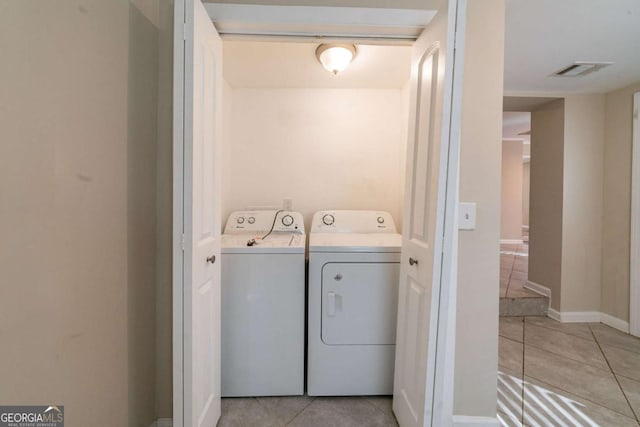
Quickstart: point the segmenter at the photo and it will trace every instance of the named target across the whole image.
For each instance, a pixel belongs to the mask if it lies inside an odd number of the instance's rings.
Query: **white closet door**
[[[176,84],[183,82],[182,110],[183,114],[183,145],[182,156],[183,174],[183,222],[182,291],[179,297],[183,310],[174,310],[174,316],[181,311],[182,319],[174,319],[174,325],[182,323],[181,331],[174,331],[174,371],[181,370],[173,379],[179,383],[174,385],[174,425],[187,427],[196,426],[215,426],[221,414],[220,383],[221,299],[220,259],[220,205],[218,148],[220,143],[222,72],[222,43],[200,0],[176,1],[177,7],[184,5],[184,75],[175,77]],[[175,58],[177,75],[181,58]]]
[[[462,67],[454,63],[454,52],[456,16],[463,15],[464,0],[441,1],[437,15],[424,31],[413,47],[412,61],[409,132],[403,238],[399,291],[393,409],[401,427],[452,425],[452,393],[453,371],[443,361],[454,356],[452,347],[455,317],[449,315],[455,307],[455,276],[451,264],[455,259],[455,227],[457,190],[457,140],[459,125],[459,101],[455,95],[459,92],[460,76],[453,74],[462,72]],[[458,21],[457,31],[463,34],[463,21]]]

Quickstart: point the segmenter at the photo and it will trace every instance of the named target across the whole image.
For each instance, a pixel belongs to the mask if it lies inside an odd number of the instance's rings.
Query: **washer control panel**
[[[273,232],[287,232],[291,233],[304,234],[304,223],[302,213],[291,211],[285,211],[265,210],[263,211],[237,211],[232,213],[228,219],[224,231],[225,234],[238,234],[242,233],[265,234],[273,229]]]
[[[311,232],[320,233],[396,233],[396,228],[393,218],[390,213],[382,211],[364,211],[342,210],[335,210],[333,211],[320,211],[315,213],[312,223]]]

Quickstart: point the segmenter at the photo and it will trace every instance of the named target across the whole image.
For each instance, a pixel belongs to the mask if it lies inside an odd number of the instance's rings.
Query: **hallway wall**
[[[551,289],[551,307],[557,310],[561,309],[561,287],[563,207],[564,145],[564,100],[560,99],[541,106],[531,114],[531,151],[530,174],[530,210],[529,259],[528,280]]]
[[[459,236],[456,348],[454,400],[454,414],[461,415],[496,417],[498,346],[499,259],[500,220],[500,163],[501,157],[504,44],[504,22],[505,0],[487,0],[468,2],[464,71],[460,165],[460,201],[477,203],[477,218],[476,229],[472,231],[460,231]]]
[[[529,224],[529,217],[530,205],[529,207],[530,199],[530,161],[528,161],[523,163],[523,177],[522,202],[523,200],[522,207],[523,217],[522,224],[528,226]]]
[[[501,240],[522,240],[523,208],[523,146],[522,141],[502,140],[501,186],[501,232],[500,236]]]
[[[564,159],[562,227],[562,297],[561,312],[591,312],[600,310],[601,276],[600,263],[602,252],[602,206],[604,135],[604,96],[599,94],[593,95],[574,95],[565,97],[564,132]]]
[[[631,167],[633,94],[640,90],[640,82],[606,94],[605,96],[605,128],[603,204],[601,296],[603,312],[625,321],[629,321],[629,274]]]
[[[155,162],[157,66],[156,22],[128,1],[108,2],[95,0],[43,2],[38,0],[0,3],[0,54],[4,60],[0,72],[0,227],[4,242],[0,246],[0,325],[0,376],[5,386],[0,388],[0,402],[20,404],[64,404],[67,426],[111,425],[148,427],[155,418]]]
[[[158,63],[157,149],[156,210],[156,288],[155,292],[156,322],[155,340],[156,344],[155,401],[156,418],[172,418],[173,409],[173,371],[172,354],[173,350],[172,327],[172,289],[173,193],[173,31],[173,0],[164,0],[159,2]]]

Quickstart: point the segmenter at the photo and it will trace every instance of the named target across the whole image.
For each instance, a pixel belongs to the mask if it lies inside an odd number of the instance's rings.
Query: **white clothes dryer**
[[[393,379],[400,256],[402,237],[397,233],[392,216],[388,212],[368,211],[320,211],[315,214],[309,236],[308,346],[307,387],[308,395],[388,395],[393,393]]]
[[[304,391],[305,259],[306,239],[302,215],[296,212],[284,211],[247,211],[231,213],[221,240],[222,307],[221,378],[222,396],[259,396],[302,395]]]

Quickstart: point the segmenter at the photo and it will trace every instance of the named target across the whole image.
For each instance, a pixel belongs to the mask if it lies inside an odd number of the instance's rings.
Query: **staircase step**
[[[546,316],[549,308],[549,297],[539,297],[518,298],[504,297],[500,298],[499,305],[499,310],[500,316]]]

